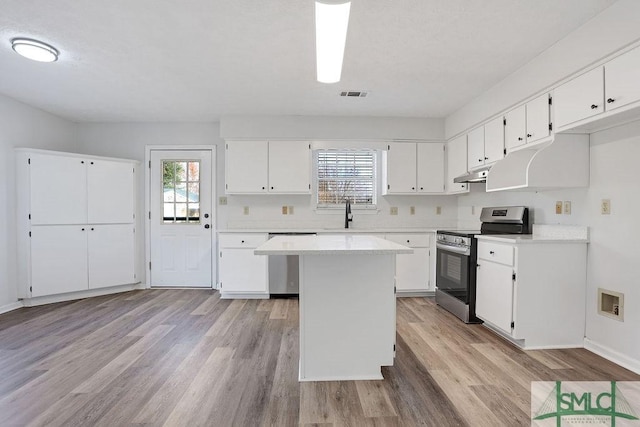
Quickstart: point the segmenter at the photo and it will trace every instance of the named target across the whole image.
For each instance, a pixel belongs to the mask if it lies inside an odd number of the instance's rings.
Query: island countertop
[[[372,236],[363,235],[284,235],[274,237],[255,249],[254,254],[259,255],[325,255],[338,254],[342,255],[355,254],[367,254],[371,255],[384,254],[408,254],[413,253],[413,249],[387,240]]]

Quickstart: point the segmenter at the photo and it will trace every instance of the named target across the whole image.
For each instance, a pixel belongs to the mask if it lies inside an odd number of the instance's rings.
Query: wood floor
[[[325,425],[330,426],[419,426],[507,426],[530,425],[530,381],[537,380],[640,380],[638,376],[583,349],[523,352],[478,325],[465,325],[424,297],[398,299],[397,355],[394,367],[383,368],[384,381],[298,383],[298,305],[296,299],[221,301],[217,292],[197,290],[146,290],[13,311],[0,316],[0,425],[67,426],[108,426],[145,425],[191,426]]]

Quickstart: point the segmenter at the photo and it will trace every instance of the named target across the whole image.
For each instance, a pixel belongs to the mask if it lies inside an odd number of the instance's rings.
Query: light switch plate
[[[398,208],[396,207],[390,207],[390,215],[398,215]]]
[[[288,213],[289,215],[293,215],[294,213],[294,207],[292,206],[288,206]]]
[[[602,199],[601,202],[601,214],[603,215],[607,215],[611,214],[611,204],[610,199]]]
[[[410,209],[410,215],[415,215],[415,206],[411,206]]]
[[[555,213],[559,215],[560,214],[562,214],[563,208],[563,202],[561,201],[556,201],[555,208]]]
[[[243,214],[245,215],[249,215],[249,208],[248,206],[244,206],[243,209]]]
[[[571,214],[571,201],[564,201],[564,214]]]
[[[219,197],[219,205],[227,205],[227,198],[226,196],[223,196]]]
[[[439,206],[437,206],[436,209],[436,214],[439,215],[442,213],[442,208]]]
[[[287,215],[288,211],[288,210],[287,206],[282,206],[282,213],[283,215]]]

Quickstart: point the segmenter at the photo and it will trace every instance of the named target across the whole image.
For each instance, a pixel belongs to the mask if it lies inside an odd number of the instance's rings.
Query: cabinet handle
[[[405,242],[410,243],[410,240],[409,239]]]
[[[263,190],[266,188],[263,186],[262,189]]]
[[[496,253],[494,251],[490,251],[490,252],[488,253],[492,255]]]
[[[275,189],[273,188],[275,187],[271,186],[271,190]]]
[[[532,136],[532,134],[527,134],[527,138],[531,138]]]
[[[82,161],[81,160],[81,164],[84,164],[86,162]]]
[[[241,243],[245,243],[245,240],[242,240]]]
[[[90,164],[93,165],[94,163],[95,162],[91,161]]]
[[[597,109],[598,107],[598,105],[594,104],[592,104],[591,107],[591,109]]]
[[[207,229],[211,228],[210,227],[210,225],[209,224],[205,224],[204,228]]]
[[[612,98],[608,98],[607,101],[607,103],[612,103],[616,100]]]
[[[410,188],[413,190],[415,190],[415,187]]]
[[[420,186],[420,190],[423,190],[425,188],[421,187]]]
[[[94,231],[94,228],[92,226],[91,231]]]
[[[81,228],[81,231],[85,231],[85,228]]]
[[[489,158],[488,157],[484,157],[484,160],[488,160]]]
[[[484,160],[482,159],[478,159],[478,162],[482,162]]]
[[[524,139],[522,137],[518,137],[518,141],[522,141]]]

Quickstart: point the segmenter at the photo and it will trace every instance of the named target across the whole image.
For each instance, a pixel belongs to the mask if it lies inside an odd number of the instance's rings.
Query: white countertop
[[[283,235],[274,237],[255,249],[254,254],[259,255],[325,255],[338,254],[342,255],[355,254],[375,255],[394,254],[408,254],[413,253],[413,249],[396,243],[373,236],[361,235],[320,235],[316,236],[308,235]]]
[[[396,233],[435,233],[437,229],[425,228],[379,228],[371,229],[349,228],[305,228],[293,229],[263,228],[257,228],[255,229],[249,228],[243,229],[230,229],[218,230],[218,233],[303,233],[332,234],[373,234]]]
[[[515,234],[513,235],[506,234],[502,235],[476,235],[475,237],[480,241],[492,241],[505,243],[518,244],[543,243],[587,243],[590,241],[585,238],[576,238],[554,237],[545,237],[533,235],[519,235]]]

